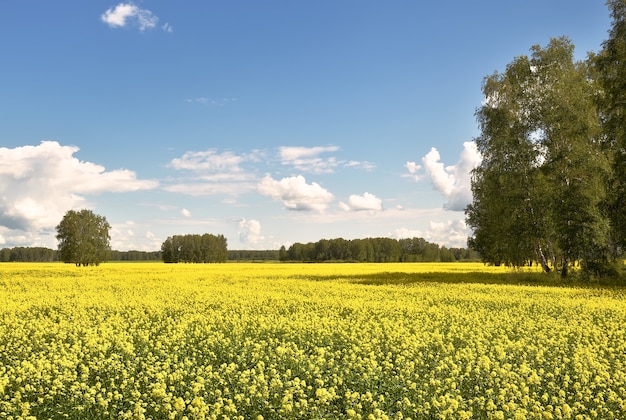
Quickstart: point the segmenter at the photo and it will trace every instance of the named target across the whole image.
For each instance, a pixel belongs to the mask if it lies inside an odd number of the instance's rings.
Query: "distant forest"
[[[395,239],[381,237],[361,239],[347,240],[341,238],[328,240],[324,239],[317,242],[304,244],[296,243],[288,248],[282,247],[279,251],[279,261],[316,262],[336,261],[341,262],[442,262],[465,261],[480,261],[480,255],[472,249],[460,248],[449,248],[428,242],[422,238]]]
[[[6,248],[0,249],[0,262],[51,262],[58,261],[58,251],[43,247],[16,247],[12,248]],[[119,251],[111,250],[109,256],[108,261],[146,261],[161,260],[161,251],[156,251],[149,252],[143,251]]]
[[[372,238],[348,240],[339,238],[330,240],[324,239],[317,242],[304,244],[296,243],[287,248],[283,247],[279,250],[228,250],[228,261],[270,261],[297,262],[423,262],[472,261],[479,261],[480,257],[478,253],[470,249],[462,248],[449,248],[428,242],[421,238],[403,239],[398,240],[389,238]],[[0,262],[51,262],[58,261],[58,250],[42,247],[15,247],[0,249]],[[162,261],[162,251],[139,251],[135,250],[123,251],[112,250],[107,261]]]

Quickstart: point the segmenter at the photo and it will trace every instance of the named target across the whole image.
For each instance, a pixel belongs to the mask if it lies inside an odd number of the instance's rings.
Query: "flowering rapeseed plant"
[[[405,273],[413,279],[420,279],[420,273],[445,269],[460,273],[482,270],[497,272],[503,268],[455,264],[436,267],[428,264],[233,264],[209,265],[115,264],[79,270],[60,264],[1,264],[0,268],[0,418],[19,419],[71,418],[186,419],[300,419],[323,418],[377,419],[611,419],[626,418],[626,303],[623,289],[587,289],[411,281],[368,286],[359,280],[378,273]]]

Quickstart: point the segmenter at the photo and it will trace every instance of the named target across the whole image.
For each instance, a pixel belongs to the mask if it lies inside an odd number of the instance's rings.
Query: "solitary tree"
[[[66,263],[73,263],[77,266],[99,265],[102,262],[107,259],[110,251],[110,237],[109,232],[110,226],[105,217],[98,215],[87,209],[77,211],[71,210],[67,212],[57,227],[57,234],[59,254],[58,255],[60,260]]]

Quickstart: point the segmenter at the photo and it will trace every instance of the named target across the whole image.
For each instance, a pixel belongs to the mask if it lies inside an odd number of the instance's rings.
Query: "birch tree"
[[[594,101],[595,89],[585,62],[575,62],[573,56],[574,46],[568,38],[552,38],[546,47],[532,46],[530,56],[516,57],[502,74],[496,72],[483,82],[484,103],[476,112],[481,132],[476,142],[484,161],[474,170],[472,186],[474,197],[466,212],[468,223],[475,233],[468,243],[482,254],[486,261],[518,266],[535,259],[546,272],[557,266],[565,277],[575,260],[589,267],[607,258],[609,247],[608,217],[601,211],[606,195],[605,180],[609,173],[608,161],[602,147],[599,119]]]

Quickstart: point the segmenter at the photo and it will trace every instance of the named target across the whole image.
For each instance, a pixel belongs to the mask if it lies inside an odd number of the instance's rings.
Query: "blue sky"
[[[25,0],[3,4],[0,18],[2,69],[0,83],[0,247],[41,246],[56,248],[55,227],[68,209],[90,208],[110,221],[113,249],[157,250],[168,236],[191,233],[225,234],[230,249],[270,249],[327,238],[418,237],[449,246],[464,246],[468,233],[462,210],[471,198],[468,173],[480,159],[471,140],[478,134],[474,111],[482,103],[481,81],[536,44],[546,45],[552,37],[567,36],[575,43],[577,59],[600,49],[610,27],[609,11],[602,1],[553,0],[448,2],[348,0],[236,1],[149,0],[130,2],[91,0],[43,1]]]

